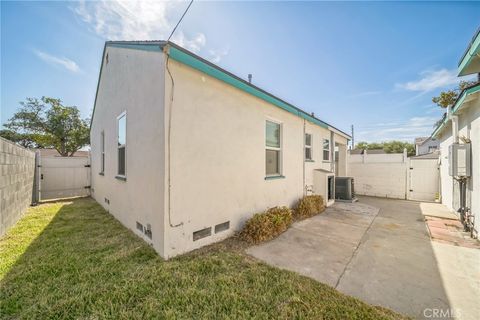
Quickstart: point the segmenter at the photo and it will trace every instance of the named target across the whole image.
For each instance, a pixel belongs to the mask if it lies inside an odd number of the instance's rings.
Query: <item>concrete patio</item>
[[[295,223],[288,231],[272,241],[248,249],[248,253],[270,264],[308,276],[334,287],[342,292],[356,297],[369,303],[383,306],[416,318],[432,318],[433,313],[453,316],[458,319],[480,319],[480,309],[478,299],[480,292],[480,250],[475,248],[459,247],[446,242],[432,241],[425,224],[425,216],[430,216],[436,212],[434,206],[417,202],[368,197],[361,197],[359,202],[353,204],[337,203],[318,216]],[[453,218],[439,206],[441,216]]]

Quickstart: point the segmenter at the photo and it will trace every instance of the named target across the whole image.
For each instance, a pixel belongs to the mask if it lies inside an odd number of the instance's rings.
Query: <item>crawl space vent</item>
[[[144,228],[142,224],[141,223],[137,221],[136,224],[136,228],[143,233],[144,232]]]
[[[193,232],[193,241],[194,241],[207,237],[211,235],[211,227],[207,227],[209,228],[206,228]]]
[[[215,227],[215,233],[218,233],[229,229],[230,225],[230,221],[225,222],[220,224],[217,224]]]

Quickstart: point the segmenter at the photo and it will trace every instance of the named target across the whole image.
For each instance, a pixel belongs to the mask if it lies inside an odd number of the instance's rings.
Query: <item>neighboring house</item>
[[[449,174],[449,167],[453,162],[449,154],[449,147],[453,144],[460,144],[470,150],[470,158],[466,157],[467,162],[470,162],[471,168],[470,175],[466,181],[466,207],[470,212],[476,221],[474,228],[477,235],[480,228],[480,82],[463,90],[454,104],[454,105],[448,108],[447,115],[434,131],[431,137],[436,138],[440,141],[440,157],[441,165],[440,169],[442,202],[451,209],[458,211],[461,207],[460,186],[458,176],[454,177]],[[467,49],[459,64],[459,76],[471,74],[480,73],[480,36],[478,31]]]
[[[422,155],[434,152],[436,152],[439,148],[440,143],[437,139],[430,137],[418,137],[417,139],[416,137],[414,142],[415,146],[416,156]]]
[[[346,176],[346,158],[349,135],[271,94],[170,42],[158,41],[114,41],[105,43],[91,127],[92,196],[121,222],[151,244],[162,257],[168,258],[223,239],[239,230],[254,213],[276,206],[293,206],[304,194],[321,193],[329,202],[333,201],[333,172]]]

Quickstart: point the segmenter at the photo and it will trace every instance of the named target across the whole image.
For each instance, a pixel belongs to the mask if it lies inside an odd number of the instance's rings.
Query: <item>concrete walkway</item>
[[[477,300],[480,295],[480,250],[476,249],[455,247],[449,244],[432,242],[426,229],[421,204],[417,202],[366,197],[362,197],[359,202],[353,204],[337,203],[318,216],[296,223],[286,232],[272,241],[247,249],[248,253],[275,266],[297,272],[332,286],[344,293],[357,297],[371,304],[383,306],[416,318],[430,318],[434,315],[454,315],[458,319],[480,319],[480,305]]]

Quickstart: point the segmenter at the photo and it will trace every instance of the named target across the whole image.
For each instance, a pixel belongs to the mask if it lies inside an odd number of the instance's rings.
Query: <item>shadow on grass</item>
[[[308,278],[267,266],[248,257],[225,243],[165,262],[146,244],[125,228],[91,199],[79,199],[71,202],[45,204],[32,209],[0,242],[0,254],[2,258],[13,258],[11,265],[4,265],[0,286],[0,318],[96,319],[169,318],[240,318],[383,319],[398,319],[400,316],[382,308],[370,306],[356,299],[342,295],[333,289]],[[39,235],[31,235],[34,229]]]

